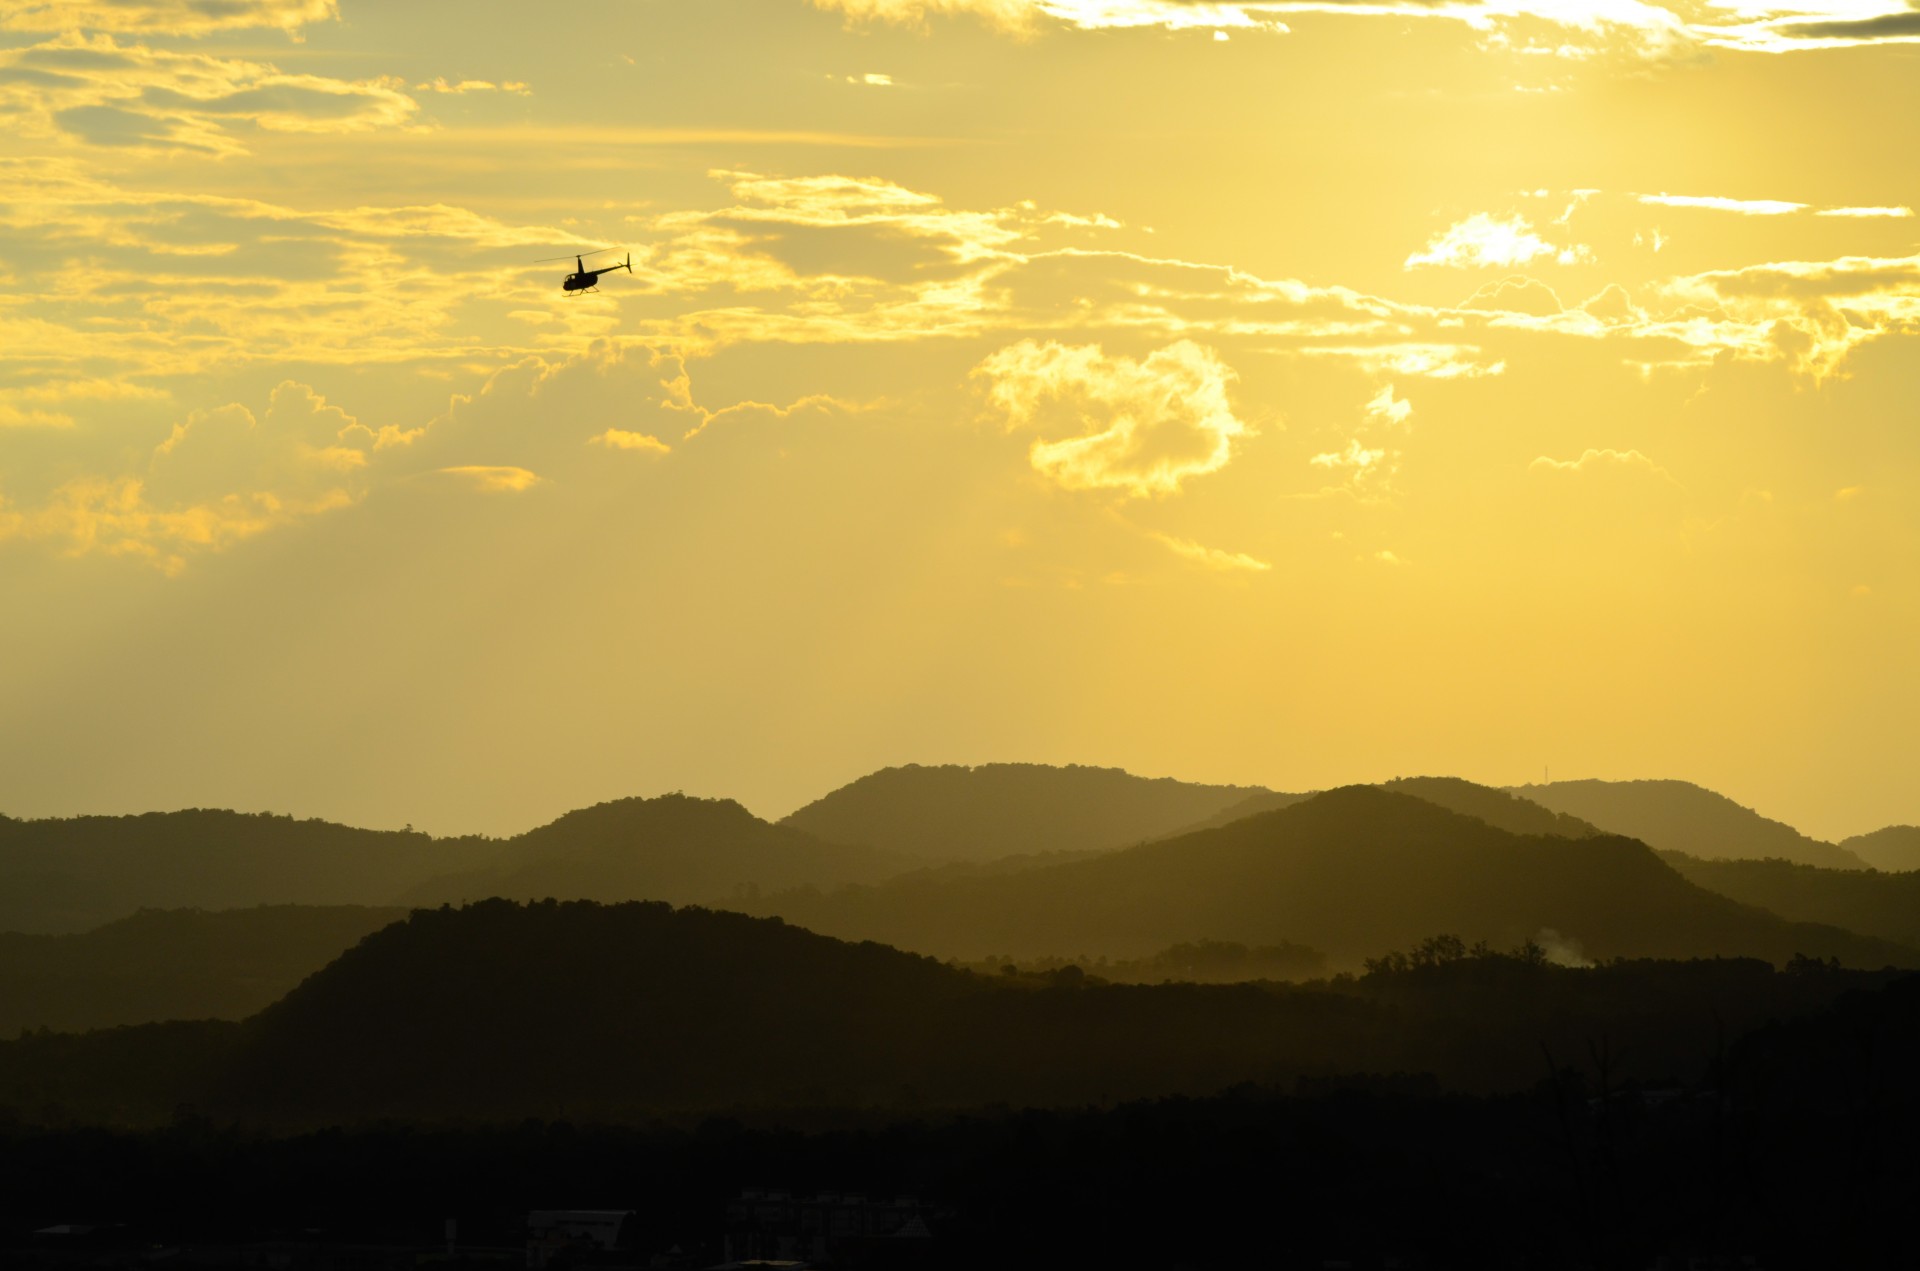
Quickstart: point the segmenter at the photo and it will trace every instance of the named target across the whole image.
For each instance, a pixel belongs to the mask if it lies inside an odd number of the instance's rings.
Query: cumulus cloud
[[[1099,346],[1071,346],[1028,339],[1005,347],[981,362],[972,374],[987,384],[987,400],[1010,431],[1033,430],[1048,434],[1033,442],[1028,456],[1034,469],[1065,489],[1115,489],[1136,497],[1175,494],[1189,478],[1221,470],[1231,460],[1234,441],[1250,430],[1233,412],[1226,392],[1235,375],[1213,350],[1189,341],[1179,341],[1139,359],[1105,354]]]
[[[264,495],[283,504],[322,502],[335,506],[342,494],[352,498],[355,476],[367,467],[373,433],[305,384],[287,380],[273,390],[266,413],[258,417],[243,405],[231,404],[215,410],[193,412],[155,449],[146,479],[146,493],[175,505],[213,503],[230,496]]]
[[[364,496],[371,439],[377,436],[305,385],[287,380],[274,390],[265,413],[259,416],[240,403],[191,413],[156,447],[142,471],[85,475],[62,482],[35,506],[10,508],[0,520],[0,539],[43,541],[66,555],[104,554],[145,561],[171,576],[182,572],[193,555],[223,551],[268,531],[350,506]]]
[[[1462,304],[1463,308],[1515,313],[1539,317],[1548,317],[1561,313],[1564,307],[1557,293],[1545,284],[1524,276],[1509,276],[1481,287]]]
[[[1558,247],[1540,237],[1526,219],[1517,215],[1502,217],[1478,212],[1454,224],[1430,240],[1425,249],[1407,256],[1403,267],[1409,270],[1425,267],[1474,268],[1502,267],[1511,268],[1546,258],[1567,266],[1591,258],[1585,246]]]
[[[671,446],[650,434],[610,427],[603,432],[588,439],[588,444],[598,445],[609,449],[663,455],[671,452]]]
[[[1411,403],[1404,399],[1396,397],[1394,385],[1388,384],[1366,404],[1365,413],[1369,421],[1398,426],[1405,425],[1412,416],[1413,410]]]
[[[1394,452],[1385,447],[1369,447],[1357,438],[1351,438],[1343,449],[1316,454],[1308,461],[1314,466],[1339,472],[1349,480],[1357,484],[1385,478],[1393,472]]]

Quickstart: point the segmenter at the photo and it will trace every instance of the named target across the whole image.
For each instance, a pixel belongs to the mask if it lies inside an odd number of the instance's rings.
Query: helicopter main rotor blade
[[[611,248],[603,248],[576,252],[557,257],[541,259],[530,263],[545,263],[573,259],[590,254],[601,254],[615,249]]]

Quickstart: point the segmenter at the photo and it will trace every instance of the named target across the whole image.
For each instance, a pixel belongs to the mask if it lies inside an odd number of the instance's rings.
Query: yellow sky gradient
[[[883,764],[1026,759],[1297,789],[1428,772],[1503,784],[1554,776],[1689,778],[1829,838],[1920,818],[1920,69],[1920,11],[1886,0],[1199,3],[1186,0],[587,0],[567,5],[338,0],[0,0],[0,810],[17,816],[223,805],[446,831],[510,832],[593,800],[676,789],[735,797],[772,816]],[[604,246],[633,257],[594,294],[566,299],[553,256]]]

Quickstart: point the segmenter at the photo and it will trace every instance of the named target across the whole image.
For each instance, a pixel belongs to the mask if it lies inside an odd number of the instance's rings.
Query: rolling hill
[[[1261,791],[1253,787],[1210,785],[1138,777],[1118,769],[1028,764],[989,764],[980,766],[894,767],[867,775],[790,814],[780,823],[835,842],[868,844],[928,862],[976,861],[1047,852],[1105,850],[1143,842],[1191,825]]]
[[[1851,837],[1842,841],[1839,847],[1858,856],[1875,869],[1887,872],[1907,872],[1920,870],[1920,826],[1899,825],[1887,827],[1867,834]]]
[[[945,957],[1100,955],[1138,957],[1183,941],[1209,939],[1263,945],[1290,941],[1314,947],[1347,964],[1441,931],[1507,948],[1550,930],[1595,957],[1754,956],[1781,963],[1802,952],[1860,965],[1913,964],[1914,951],[1835,929],[1792,923],[1689,884],[1643,844],[1611,835],[1578,839],[1515,835],[1411,796],[1373,787],[1348,787],[1230,824],[1107,854],[1007,875],[941,881],[905,878],[878,886],[769,897],[751,908],[842,938],[876,940]]]
[[[462,902],[496,896],[521,899],[587,899],[605,903],[645,899],[680,903],[721,901],[766,890],[835,887],[884,879],[913,863],[881,848],[824,841],[800,830],[763,821],[735,802],[672,794],[650,799],[623,799],[577,810],[505,842],[491,866],[431,879],[401,894],[401,903],[421,905]]]
[[[1381,788],[1418,798],[1514,834],[1578,838],[1596,837],[1605,832],[1579,818],[1550,810],[1537,803],[1502,790],[1451,777],[1398,778],[1382,784]]]
[[[1778,860],[1703,860],[1678,853],[1662,853],[1662,857],[1682,876],[1703,887],[1746,904],[1757,906],[1795,921],[1828,924],[1920,949],[1920,873],[1885,873],[1872,870],[1833,870]]]
[[[1721,795],[1688,782],[1673,780],[1608,781],[1578,780],[1510,787],[1508,791],[1556,812],[1577,817],[1607,832],[1635,838],[1657,849],[1681,852],[1704,859],[1780,859],[1832,869],[1861,869],[1867,862],[1839,846],[1810,838],[1791,827],[1765,817]]]
[[[1356,978],[1301,985],[1109,985],[1083,977],[980,976],[878,945],[845,943],[770,920],[666,905],[488,901],[461,909],[420,911],[373,934],[247,1022],[146,1025],[78,1035],[34,1034],[0,1044],[0,1123],[169,1122],[184,1103],[205,1117],[263,1127],[568,1119],[646,1121],[665,1115],[906,1112],[991,1106],[1082,1106],[1148,1096],[1202,1094],[1251,1080],[1285,1085],[1356,1073],[1428,1073],[1427,1085],[1467,1091],[1520,1090],[1539,1083],[1542,1050],[1572,1057],[1594,1035],[1614,1039],[1620,1079],[1669,1080],[1703,1072],[1721,1035],[1810,1010],[1896,973],[1772,969],[1752,959],[1616,963],[1589,971],[1555,967],[1532,955],[1472,954],[1433,940]]]
[[[84,932],[142,909],[223,909],[270,905],[388,905],[403,890],[437,874],[480,867],[500,851],[498,842],[477,838],[435,839],[418,832],[362,830],[321,821],[213,810],[190,810],[132,816],[23,820],[0,817],[0,931],[53,934]]]
[[[320,907],[284,905],[211,912],[196,910],[145,910],[83,934],[59,935],[0,933],[0,1037],[33,1028],[73,1031],[168,1020],[243,1019],[266,1007],[369,933],[406,916],[404,910],[345,906]]]

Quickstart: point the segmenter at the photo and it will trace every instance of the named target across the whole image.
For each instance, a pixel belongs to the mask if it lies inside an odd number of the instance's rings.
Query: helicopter
[[[623,268],[632,273],[630,252],[622,263],[588,271],[583,264],[583,255],[614,250],[609,248],[575,255],[576,270],[563,280],[563,290],[570,295],[595,290],[600,275]],[[537,263],[568,259],[563,257],[547,258]]]

